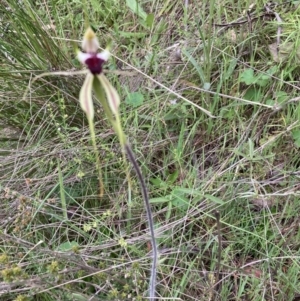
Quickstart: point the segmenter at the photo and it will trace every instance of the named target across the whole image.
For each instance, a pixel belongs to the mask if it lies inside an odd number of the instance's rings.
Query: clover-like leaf
[[[137,107],[143,104],[144,100],[144,95],[139,92],[133,92],[128,94],[125,100],[125,102],[133,107]]]
[[[240,81],[245,83],[246,85],[250,85],[254,83],[255,83],[256,79],[255,75],[254,77],[254,73],[253,69],[249,68],[247,69],[241,73],[240,77]]]
[[[58,251],[62,251],[66,252],[70,251],[74,248],[79,247],[79,244],[75,241],[67,241],[67,242],[60,244],[57,248]]]

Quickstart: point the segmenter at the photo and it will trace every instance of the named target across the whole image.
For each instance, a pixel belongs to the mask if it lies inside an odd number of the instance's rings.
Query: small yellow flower
[[[4,264],[9,262],[9,256],[6,254],[4,253],[0,255],[0,264]]]
[[[83,226],[83,230],[86,232],[88,232],[92,230],[92,226],[89,224],[84,224]]]
[[[124,238],[122,238],[117,242],[121,245],[120,246],[124,248],[127,247],[127,243]]]

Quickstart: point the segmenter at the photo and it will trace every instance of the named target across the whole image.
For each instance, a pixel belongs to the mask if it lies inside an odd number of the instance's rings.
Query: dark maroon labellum
[[[105,61],[97,57],[97,54],[93,54],[92,56],[85,61],[85,63],[92,74],[100,74],[102,71],[102,67],[105,62]]]

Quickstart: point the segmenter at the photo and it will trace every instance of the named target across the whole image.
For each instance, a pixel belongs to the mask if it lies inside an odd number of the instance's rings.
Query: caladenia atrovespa
[[[110,53],[107,49],[100,53],[98,53],[99,44],[94,32],[91,28],[88,28],[84,36],[82,43],[82,48],[83,52],[78,51],[77,57],[80,62],[86,65],[89,70],[87,74],[83,85],[81,89],[79,99],[81,107],[86,114],[88,120],[93,143],[97,158],[99,158],[96,143],[94,125],[94,109],[92,97],[92,90],[93,90],[97,99],[99,100],[103,107],[106,115],[113,127],[119,139],[122,148],[126,154],[135,171],[140,184],[145,206],[151,239],[152,247],[152,264],[149,288],[149,300],[155,300],[156,281],[158,254],[155,236],[153,218],[147,190],[143,176],[134,155],[123,131],[120,120],[119,112],[120,98],[116,90],[105,76],[103,73],[103,64],[109,59]],[[101,178],[101,171],[100,162],[96,161],[98,168],[100,181],[101,195],[103,192],[103,184]]]
[[[151,272],[149,282],[149,300],[155,300],[156,282],[158,255],[157,245],[156,243],[153,218],[147,190],[141,171],[121,126],[119,111],[120,99],[119,94],[106,77],[103,72],[103,66],[110,56],[110,52],[107,48],[102,52],[98,53],[99,45],[97,37],[92,29],[88,28],[85,33],[82,43],[82,48],[83,52],[77,50],[77,57],[79,61],[87,66],[88,70],[73,72],[46,72],[35,77],[28,86],[24,94],[23,100],[26,100],[26,96],[32,84],[39,79],[45,76],[58,75],[65,76],[86,74],[85,79],[80,91],[79,98],[80,105],[87,117],[94,150],[96,158],[96,164],[99,175],[100,197],[104,195],[104,187],[102,179],[100,159],[96,142],[94,123],[94,115],[95,115],[92,92],[96,95],[95,100],[99,101],[103,107],[105,113],[119,139],[122,148],[132,166],[135,171],[140,184],[142,194],[145,206],[147,218],[149,226],[150,237],[152,246],[152,261]],[[62,205],[63,209],[66,206]]]

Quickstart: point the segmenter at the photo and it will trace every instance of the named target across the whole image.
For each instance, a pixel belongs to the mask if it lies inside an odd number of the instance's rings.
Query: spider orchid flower
[[[137,176],[139,180],[145,204],[150,231],[153,254],[153,260],[151,270],[149,296],[151,300],[155,300],[155,295],[157,267],[157,261],[158,255],[157,246],[155,238],[154,223],[146,185],[140,169],[124,133],[122,127],[118,110],[120,102],[119,96],[115,88],[110,83],[103,73],[103,64],[109,59],[110,53],[107,49],[100,53],[98,53],[99,44],[94,32],[91,28],[88,28],[83,38],[82,45],[83,52],[78,51],[77,56],[78,60],[85,64],[89,70],[81,89],[79,98],[81,107],[86,114],[88,119],[96,158],[97,167],[99,174],[100,196],[101,198],[104,192],[100,161],[96,141],[95,129],[93,121],[94,115],[94,110],[92,98],[92,90],[94,90],[96,98],[99,100],[103,107],[104,111],[112,125],[118,137],[124,152],[124,157],[127,153],[128,158],[136,172]]]
[[[120,99],[118,94],[116,90],[110,83],[103,73],[103,66],[105,62],[109,59],[110,53],[108,49],[106,49],[102,52],[98,54],[99,44],[97,37],[94,32],[91,28],[88,28],[84,35],[82,43],[82,50],[85,52],[77,51],[77,57],[80,62],[86,65],[89,71],[88,72],[80,92],[79,98],[81,107],[86,114],[90,122],[94,119],[94,108],[92,98],[92,91],[93,87],[99,91],[99,89],[104,90],[108,104],[110,109],[113,114],[118,114],[118,108],[120,103]],[[105,106],[104,102],[106,101],[101,97],[100,102]]]

